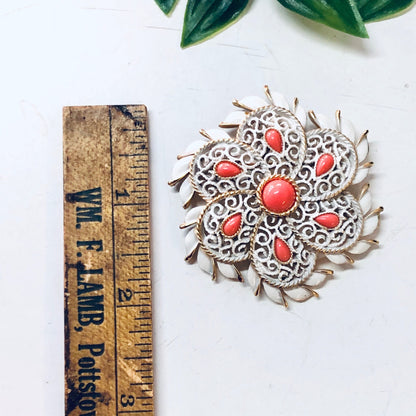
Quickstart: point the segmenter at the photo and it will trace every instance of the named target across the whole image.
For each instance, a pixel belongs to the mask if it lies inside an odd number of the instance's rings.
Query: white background
[[[1,145],[0,167],[1,223],[0,278],[0,414],[6,416],[60,416],[64,413],[63,334],[62,137],[61,110],[66,105],[146,103],[150,112],[152,183],[154,313],[157,414],[161,416],[220,415],[234,416],[315,415],[414,415],[416,410],[416,282],[413,261],[415,246],[415,156],[416,62],[415,58],[416,8],[400,18],[368,26],[371,40],[356,39],[292,16],[274,0],[257,0],[243,20],[210,41],[183,51],[179,48],[181,23],[185,4],[182,0],[171,18],[165,17],[151,0],[2,0],[0,7],[0,129]],[[375,205],[383,204],[386,210],[378,237],[383,244],[366,258],[341,272],[320,291],[321,299],[294,305],[287,311],[265,299],[255,299],[247,286],[229,281],[214,283],[198,267],[184,264],[183,235],[177,226],[184,219],[178,195],[166,186],[176,155],[198,136],[198,129],[215,127],[231,109],[231,98],[259,94],[266,83],[292,98],[297,95],[306,108],[332,115],[338,108],[362,130],[370,129],[371,159],[376,163],[370,176]]]

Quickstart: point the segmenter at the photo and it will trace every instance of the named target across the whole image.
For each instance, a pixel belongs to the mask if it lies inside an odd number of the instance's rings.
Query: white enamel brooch
[[[187,212],[181,228],[185,229],[186,260],[196,259],[201,269],[216,278],[219,274],[228,278],[243,281],[243,275],[256,295],[263,293],[276,303],[287,306],[289,299],[300,302],[318,296],[316,289],[322,286],[334,271],[317,266],[324,259],[336,264],[353,263],[355,255],[361,255],[379,243],[370,237],[377,229],[382,207],[373,209],[368,185],[364,182],[373,163],[366,161],[369,149],[367,131],[357,136],[351,122],[343,118],[338,110],[333,120],[313,112],[306,113],[296,98],[290,106],[281,94],[272,92],[265,86],[266,100],[258,97],[249,97],[232,102],[236,108],[219,126],[223,129],[201,130],[202,140],[191,143],[175,164],[170,185],[177,187]]]

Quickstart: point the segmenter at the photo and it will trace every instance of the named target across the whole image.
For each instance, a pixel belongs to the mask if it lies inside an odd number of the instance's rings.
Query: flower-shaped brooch
[[[232,102],[238,108],[220,124],[221,130],[201,130],[202,140],[192,143],[174,166],[171,186],[177,186],[187,212],[182,228],[189,229],[185,237],[186,261],[196,257],[200,267],[215,278],[219,275],[242,281],[244,273],[255,294],[263,292],[276,303],[287,306],[287,300],[304,301],[317,295],[316,288],[321,287],[333,273],[331,269],[317,267],[317,262],[323,257],[336,264],[353,263],[353,256],[362,254],[379,243],[369,237],[378,228],[381,207],[372,210],[368,183],[356,188],[356,196],[346,190],[352,185],[363,183],[373,163],[365,161],[369,150],[367,132],[357,135],[352,124],[337,111],[334,121],[310,111],[307,115],[296,98],[290,106],[281,94],[270,92],[266,85],[265,91],[268,102],[258,97],[249,97]]]

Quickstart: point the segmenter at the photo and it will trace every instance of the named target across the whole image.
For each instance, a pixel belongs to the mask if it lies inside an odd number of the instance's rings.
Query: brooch
[[[228,278],[243,281],[243,275],[257,296],[262,293],[278,304],[288,306],[288,299],[301,302],[318,295],[315,289],[322,286],[333,273],[331,269],[318,267],[324,260],[337,264],[354,263],[354,255],[361,255],[379,243],[370,237],[377,229],[382,207],[373,209],[368,183],[363,184],[373,163],[366,161],[369,149],[368,131],[357,135],[353,125],[337,111],[333,120],[312,111],[306,113],[296,98],[290,105],[281,94],[272,92],[265,86],[266,98],[250,97],[232,101],[237,110],[227,116],[219,126],[223,129],[201,130],[202,140],[191,143],[175,164],[170,185],[177,187],[187,213],[181,228],[185,230],[186,261],[196,258],[201,269],[216,278],[220,274]]]

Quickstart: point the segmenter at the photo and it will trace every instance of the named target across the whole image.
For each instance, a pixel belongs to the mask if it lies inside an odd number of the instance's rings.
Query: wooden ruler
[[[64,108],[64,218],[65,262],[66,416],[106,416],[154,414],[153,392],[152,341],[152,323],[149,226],[149,162],[146,107],[139,106],[100,106]]]

